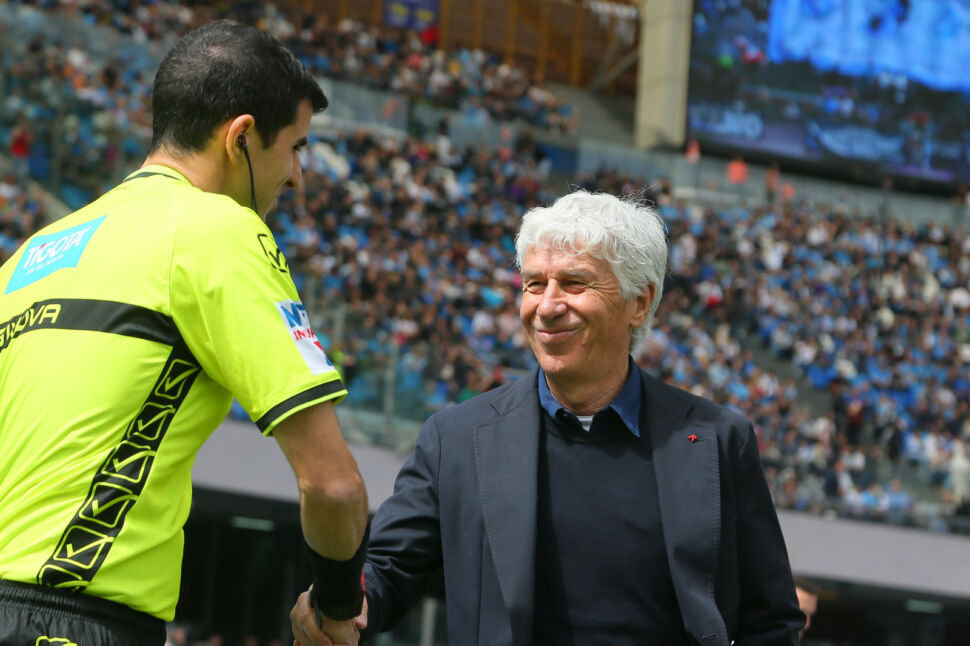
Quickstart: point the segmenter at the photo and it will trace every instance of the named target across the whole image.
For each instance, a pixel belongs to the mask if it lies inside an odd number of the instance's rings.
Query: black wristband
[[[310,596],[311,604],[317,615],[318,625],[320,621],[319,613],[330,619],[340,621],[354,618],[360,614],[364,597],[364,588],[362,570],[368,545],[370,525],[368,521],[362,541],[356,553],[349,560],[339,561],[321,556],[308,546],[311,567],[313,574],[313,586]]]

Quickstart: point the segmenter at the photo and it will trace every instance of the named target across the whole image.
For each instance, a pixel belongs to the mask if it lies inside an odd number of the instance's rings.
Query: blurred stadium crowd
[[[970,370],[970,235],[951,227],[852,217],[808,203],[751,203],[720,209],[674,200],[669,182],[606,170],[569,179],[570,185],[633,196],[657,204],[670,230],[670,273],[654,333],[634,356],[642,366],[674,384],[739,409],[756,424],[763,460],[778,507],[947,529],[954,513],[970,515]],[[390,136],[365,129],[319,133],[304,152],[305,189],[285,195],[268,221],[285,251],[298,287],[317,316],[327,353],[340,366],[351,393],[346,405],[381,409],[392,373],[395,414],[417,420],[514,377],[534,365],[519,325],[513,242],[520,216],[528,207],[553,200],[566,186],[550,178],[549,162],[527,131],[504,148],[456,147],[445,123],[427,137]],[[139,166],[150,137],[151,57],[94,58],[86,47],[36,36],[3,51],[0,93],[0,143],[12,162],[0,185],[0,260],[6,259],[46,218],[39,191],[24,179],[48,180],[53,147],[70,162],[56,171],[86,199],[106,189],[104,179]],[[417,33],[391,32],[299,13],[287,15],[269,4],[232,4],[235,16],[261,25],[289,43],[316,72],[408,93],[458,109],[485,108],[493,119],[523,119],[544,128],[574,130],[576,114],[528,74],[480,52],[439,53]],[[150,43],[217,15],[214,7],[176,3],[38,3],[46,16],[113,27],[147,47]]]
[[[482,51],[461,50],[446,55],[433,46],[435,36],[394,29],[379,30],[348,19],[334,24],[326,16],[290,6],[284,11],[269,3],[242,2],[224,5],[163,0],[155,2],[43,2],[9,2],[3,10],[12,15],[23,5],[44,10],[43,16],[63,21],[113,28],[136,43],[168,45],[180,34],[211,19],[229,17],[260,26],[287,44],[310,70],[325,77],[355,81],[368,87],[394,91],[440,106],[462,110],[469,121],[517,119],[537,126],[573,133],[578,125],[578,112],[544,87],[543,80]],[[100,47],[80,47],[77,33],[69,43],[47,31],[28,38],[6,38],[3,56],[5,95],[0,111],[0,124],[10,128],[22,116],[33,150],[28,152],[34,176],[46,177],[54,173],[49,160],[57,152],[73,161],[56,171],[73,186],[67,200],[80,205],[109,187],[115,170],[139,162],[152,133],[148,98],[155,62],[147,51],[101,52]],[[22,12],[12,22],[25,19]]]

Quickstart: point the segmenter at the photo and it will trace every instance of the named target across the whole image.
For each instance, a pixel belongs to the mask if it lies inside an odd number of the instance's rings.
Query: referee
[[[367,497],[354,459],[343,440],[333,407],[347,392],[314,335],[284,259],[263,219],[284,187],[298,187],[302,180],[298,151],[306,144],[311,116],[328,105],[322,90],[291,53],[267,33],[234,22],[218,20],[185,35],[160,64],[153,87],[153,141],[145,165],[99,199],[35,234],[0,270],[0,644],[161,645],[178,599],[184,524],[189,513],[192,464],[200,446],[225,417],[235,396],[263,433],[274,437],[294,470],[299,486],[302,525],[313,567],[315,609],[320,627],[335,643],[356,644],[355,617],[362,607],[361,571],[367,531]]]

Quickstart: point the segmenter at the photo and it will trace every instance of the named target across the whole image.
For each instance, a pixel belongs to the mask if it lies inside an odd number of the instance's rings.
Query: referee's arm
[[[368,516],[368,504],[366,490],[355,460],[342,436],[332,402],[327,401],[297,412],[280,422],[273,430],[273,434],[295,473],[300,493],[301,523],[306,542],[320,556],[339,561],[351,559],[361,545],[365,532]]]

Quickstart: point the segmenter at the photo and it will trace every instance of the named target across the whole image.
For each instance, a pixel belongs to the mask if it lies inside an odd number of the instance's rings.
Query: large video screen
[[[687,136],[722,150],[822,165],[827,169],[845,169],[862,178],[892,176],[936,184],[970,184],[970,0],[695,0],[690,66]]]

